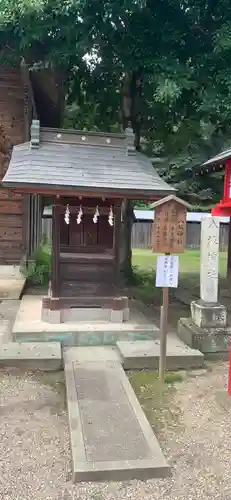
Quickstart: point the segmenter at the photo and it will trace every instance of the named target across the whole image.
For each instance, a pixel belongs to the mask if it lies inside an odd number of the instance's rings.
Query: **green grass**
[[[200,273],[200,250],[187,250],[179,256],[180,268],[180,274],[189,273]],[[143,271],[150,271],[155,270],[156,266],[157,254],[153,254],[151,250],[141,249],[133,249],[132,256],[133,254],[133,265],[139,267]],[[226,272],[227,258],[227,254],[228,253],[224,252],[220,254],[220,276],[224,277]]]
[[[147,371],[137,371],[129,373],[129,379],[132,386],[147,417],[151,425],[158,435],[166,426],[171,427],[178,427],[182,410],[173,403],[173,397],[176,390],[175,383],[180,383],[182,380],[180,373],[166,373],[165,378],[165,384],[164,391],[160,390],[158,375],[157,371]]]
[[[134,269],[135,281],[135,286],[130,287],[126,292],[131,296],[142,301],[147,305],[151,305],[152,307],[159,306],[162,301],[162,290],[155,287],[155,278],[157,254],[153,254],[151,250],[133,249],[133,255],[132,260]],[[185,253],[179,256],[179,281],[178,290],[184,291],[185,290],[191,294],[191,300],[195,300],[195,297],[199,297],[200,277],[200,250],[186,250]],[[227,262],[227,253],[220,253],[220,262],[219,266],[220,278],[219,283],[221,287],[225,282]],[[178,302],[179,310],[172,309],[171,313],[172,315],[171,322],[173,326],[176,326],[178,317],[188,315],[187,307]],[[175,289],[169,289],[170,302],[173,304],[176,291]]]

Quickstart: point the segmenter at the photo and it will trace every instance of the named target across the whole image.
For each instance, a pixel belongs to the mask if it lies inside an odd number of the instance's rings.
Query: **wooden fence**
[[[151,243],[152,221],[139,221],[133,224],[132,235],[132,248],[142,248],[144,249],[151,248]],[[201,226],[200,222],[188,222],[186,228],[186,248],[191,249],[200,249],[200,234]],[[228,238],[229,224],[221,223],[220,226],[220,251],[226,251],[228,246]],[[47,239],[51,241],[52,233],[52,222],[50,218],[44,218],[42,221],[42,233]]]
[[[139,221],[133,224],[132,235],[132,248],[141,248],[145,249],[147,248],[151,248],[151,242],[152,222],[144,221]],[[200,222],[188,222],[186,226],[186,248],[191,249],[200,249],[200,238],[201,226]],[[226,251],[228,246],[228,238],[229,224],[221,223],[220,226],[220,251]]]

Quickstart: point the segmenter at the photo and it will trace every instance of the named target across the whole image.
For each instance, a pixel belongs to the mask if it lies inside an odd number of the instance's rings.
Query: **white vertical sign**
[[[168,255],[164,256],[157,256],[156,279],[156,287],[169,288],[177,288],[178,286],[179,263],[179,257],[172,255]]]
[[[207,303],[216,303],[218,299],[218,285],[219,263],[219,235],[220,221],[218,217],[214,217],[203,217],[201,223],[201,239],[200,262],[200,298]]]

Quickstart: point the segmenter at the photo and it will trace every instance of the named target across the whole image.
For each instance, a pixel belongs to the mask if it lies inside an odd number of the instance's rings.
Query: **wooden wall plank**
[[[16,228],[22,228],[22,219],[21,214],[17,215],[13,214],[2,214],[0,217],[0,227],[4,227],[9,228],[11,227]]]
[[[3,214],[22,214],[23,206],[22,207],[22,202],[17,202],[9,200],[3,201],[5,200],[0,200],[0,217],[2,213]]]
[[[23,200],[24,196],[22,193],[18,193],[12,192],[7,189],[2,188],[2,190],[0,187],[0,200],[7,200],[11,201]]]
[[[1,66],[0,79],[0,122],[9,153],[8,160],[3,153],[0,158],[0,182],[7,168],[8,163],[13,145],[24,142],[25,127],[24,120],[24,89],[21,74],[20,67],[12,69],[6,66]],[[23,253],[22,244],[23,208],[24,195],[12,193],[10,197],[7,189],[0,188],[0,264],[7,262],[14,262],[19,263]]]
[[[0,225],[0,242],[3,241],[11,241],[9,242],[19,241],[21,245],[22,237],[22,228],[6,227],[1,227]]]

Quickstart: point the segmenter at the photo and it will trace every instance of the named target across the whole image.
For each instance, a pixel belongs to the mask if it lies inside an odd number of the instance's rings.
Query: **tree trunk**
[[[134,147],[138,150],[140,149],[140,139],[142,120],[141,106],[142,98],[142,68],[138,69],[126,74],[124,78],[122,90],[122,126],[124,131],[128,126],[132,125],[133,131],[135,135]],[[123,238],[122,242],[123,246],[123,252],[122,269],[126,282],[133,282],[132,256],[131,241],[132,225],[134,221],[133,202],[129,200],[125,200],[123,210]]]
[[[133,280],[132,257],[131,240],[131,236],[133,220],[134,215],[133,214],[133,202],[129,200],[126,200],[124,205],[123,220],[123,240],[124,249],[123,270],[124,276],[126,281],[130,282]]]

